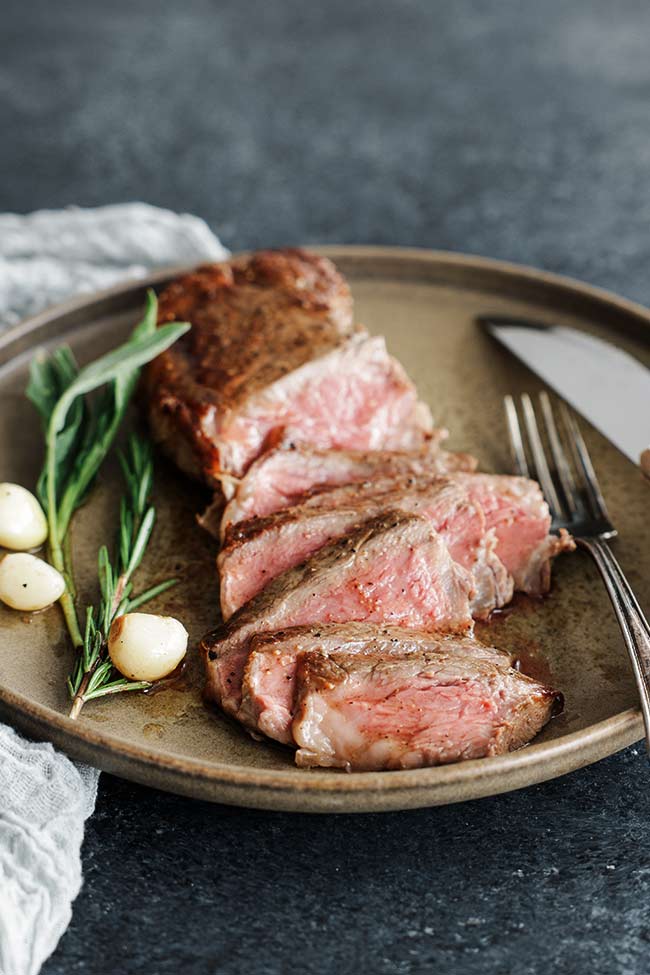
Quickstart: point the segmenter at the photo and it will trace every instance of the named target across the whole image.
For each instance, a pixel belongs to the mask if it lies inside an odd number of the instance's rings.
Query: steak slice
[[[330,541],[341,537],[362,520],[396,509],[424,517],[444,540],[453,559],[473,574],[476,592],[470,605],[475,618],[486,618],[494,608],[502,606],[512,598],[512,579],[495,552],[497,540],[493,530],[487,531],[485,517],[480,506],[471,500],[464,489],[448,480],[429,476],[360,482],[326,490],[312,496],[303,503],[262,518],[255,518],[232,525],[226,531],[225,543],[218,557],[222,613],[225,619],[266,586],[274,577],[305,560]]]
[[[187,319],[193,327],[181,340],[145,367],[143,383],[153,435],[184,470],[212,484],[230,476],[240,477],[255,458],[271,446],[306,442],[322,448],[380,449],[414,449],[424,445],[433,427],[428,407],[418,401],[415,389],[398,362],[388,355],[383,337],[370,337],[365,329],[353,326],[351,297],[347,284],[331,262],[301,249],[261,252],[202,268],[171,283],[159,297],[159,322]]]
[[[562,703],[557,692],[492,660],[448,652],[443,648],[391,656],[309,652],[302,654],[297,664],[295,713],[291,730],[299,748],[295,759],[299,766],[341,767],[350,770],[375,770],[415,768],[498,755],[521,747],[536,735]]]
[[[450,631],[465,632],[472,627],[469,598],[473,590],[471,576],[452,560],[443,541],[423,518],[393,511],[362,523],[346,537],[324,547],[308,561],[278,576],[260,593],[247,603],[223,626],[202,640],[207,672],[206,695],[232,714],[237,714],[241,701],[242,676],[253,634],[313,623],[363,621],[423,629],[443,628]]]
[[[264,633],[253,636],[243,678],[242,702],[238,717],[248,726],[284,744],[293,744],[291,725],[294,711],[295,677],[299,658],[306,652],[317,652],[323,655],[344,651],[347,655],[362,654],[385,657],[443,650],[449,654],[470,656],[492,661],[506,667],[513,663],[513,658],[502,651],[485,646],[471,637],[436,635],[415,630],[364,623],[322,624],[292,628],[272,633]]]
[[[291,450],[271,450],[257,460],[234,489],[234,494],[223,512],[222,533],[232,524],[256,516],[263,517],[296,503],[307,493],[318,489],[376,478],[397,477],[407,475],[422,476],[441,475],[453,471],[474,471],[477,461],[468,454],[454,453],[441,449],[438,441],[446,436],[446,431],[434,431],[432,443],[425,449],[411,452],[395,451],[372,451],[368,452],[333,450],[323,451],[307,447]]]
[[[493,529],[497,537],[497,554],[512,576],[517,590],[533,595],[542,595],[550,589],[551,559],[561,552],[575,550],[575,542],[564,529],[557,535],[550,535],[551,518],[548,506],[537,482],[526,478],[505,475],[456,473],[451,475],[484,510],[488,529]]]

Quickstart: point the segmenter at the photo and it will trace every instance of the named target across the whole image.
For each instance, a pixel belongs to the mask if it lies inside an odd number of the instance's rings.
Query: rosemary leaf
[[[145,591],[132,599],[128,600],[128,608],[126,611],[130,612],[161,594],[178,583],[178,579],[169,579]]]
[[[85,696],[85,700],[95,699],[107,695],[129,691],[135,691],[146,690],[152,686],[152,682],[142,681],[130,681],[124,678],[102,685]]]
[[[138,567],[141,561],[152,532],[155,519],[155,511],[153,507],[149,507],[144,516],[138,530],[127,567],[124,574],[128,580]]]
[[[106,659],[101,662],[94,670],[88,683],[85,695],[86,699],[91,695],[93,691],[106,682],[113,669],[110,659]]]

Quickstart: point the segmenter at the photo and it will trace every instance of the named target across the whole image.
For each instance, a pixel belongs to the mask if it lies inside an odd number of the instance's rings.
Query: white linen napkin
[[[0,975],[34,975],[54,949],[71,918],[71,905],[82,884],[80,853],[85,821],[94,809],[99,772],[76,764],[47,744],[28,742],[10,728],[0,723]],[[76,293],[94,291],[124,279],[142,276],[149,270],[177,264],[223,259],[229,255],[203,221],[191,215],[180,215],[137,202],[90,209],[71,208],[61,211],[41,211],[28,215],[0,214],[0,329]]]

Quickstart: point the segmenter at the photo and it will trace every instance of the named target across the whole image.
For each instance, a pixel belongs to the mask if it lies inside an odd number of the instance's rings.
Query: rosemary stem
[[[115,591],[110,610],[110,622],[112,622],[122,601],[125,589],[129,581],[128,574],[124,573],[118,579],[115,587]]]
[[[68,630],[75,649],[82,647],[84,642],[79,625],[71,589],[72,574],[65,558],[59,535],[56,512],[56,491],[54,450],[48,450],[47,477],[48,521],[50,562],[64,577],[66,584],[66,588],[59,600]]]
[[[76,693],[75,693],[69,713],[69,718],[77,719],[85,703],[85,694],[92,677],[99,664],[103,662],[105,658],[106,645],[104,643],[95,663],[85,674]],[[112,622],[122,600],[125,588],[128,582],[127,574],[123,574],[118,578],[112,603],[110,613],[110,622]],[[76,646],[83,646],[83,637],[80,644]]]
[[[69,717],[74,720],[77,719],[85,703],[85,698],[84,696],[91,678],[99,662],[99,658],[93,667],[84,674],[78,689],[74,696],[69,713]]]
[[[67,588],[73,601],[76,601],[77,594],[74,580],[73,567],[71,544],[71,533],[67,530],[63,538],[63,557],[67,575],[66,580],[68,584]]]
[[[81,648],[84,642],[79,627],[76,611],[73,600],[69,592],[66,590],[59,600],[64,616],[69,633],[75,649]]]

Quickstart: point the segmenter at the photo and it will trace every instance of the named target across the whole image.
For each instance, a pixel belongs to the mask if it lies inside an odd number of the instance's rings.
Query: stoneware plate
[[[511,790],[566,773],[597,760],[641,738],[642,726],[634,684],[622,640],[601,582],[587,557],[577,554],[557,561],[552,594],[544,601],[518,599],[514,608],[479,628],[479,635],[499,646],[519,652],[529,673],[546,679],[565,692],[566,710],[528,747],[507,756],[421,770],[364,774],[295,769],[292,753],[278,745],[254,742],[238,727],[202,706],[200,669],[193,657],[184,683],[147,695],[125,695],[88,704],[77,723],[68,718],[65,679],[72,661],[59,609],[27,616],[0,608],[0,716],[32,736],[51,741],[74,757],[135,781],[194,797],[233,804],[300,811],[350,812],[398,809],[455,802]],[[499,312],[572,325],[617,342],[650,365],[650,311],[596,289],[545,273],[468,256],[401,249],[338,247],[325,250],[351,282],[358,320],[385,336],[433,409],[435,421],[451,430],[450,447],[474,452],[486,471],[508,472],[509,460],[502,410],[502,395],[541,388],[534,376],[479,332],[474,320],[479,313]],[[41,439],[36,414],[23,396],[29,361],[36,347],[69,343],[84,362],[119,342],[136,321],[143,304],[144,285],[138,283],[70,303],[25,322],[0,339],[0,478],[33,486],[41,461]],[[157,463],[156,498],[159,516],[151,548],[137,582],[142,587],[173,574],[181,583],[151,608],[182,618],[189,631],[193,650],[204,632],[216,624],[218,600],[214,542],[196,525],[195,515],[208,501],[207,493],[162,459]],[[637,469],[585,423],[584,430],[614,521],[621,533],[615,549],[645,610],[650,609],[650,490]],[[120,480],[116,469],[108,469],[73,524],[73,550],[84,598],[94,598],[93,575],[98,545],[114,536]],[[172,274],[155,275],[149,283],[161,287]]]

